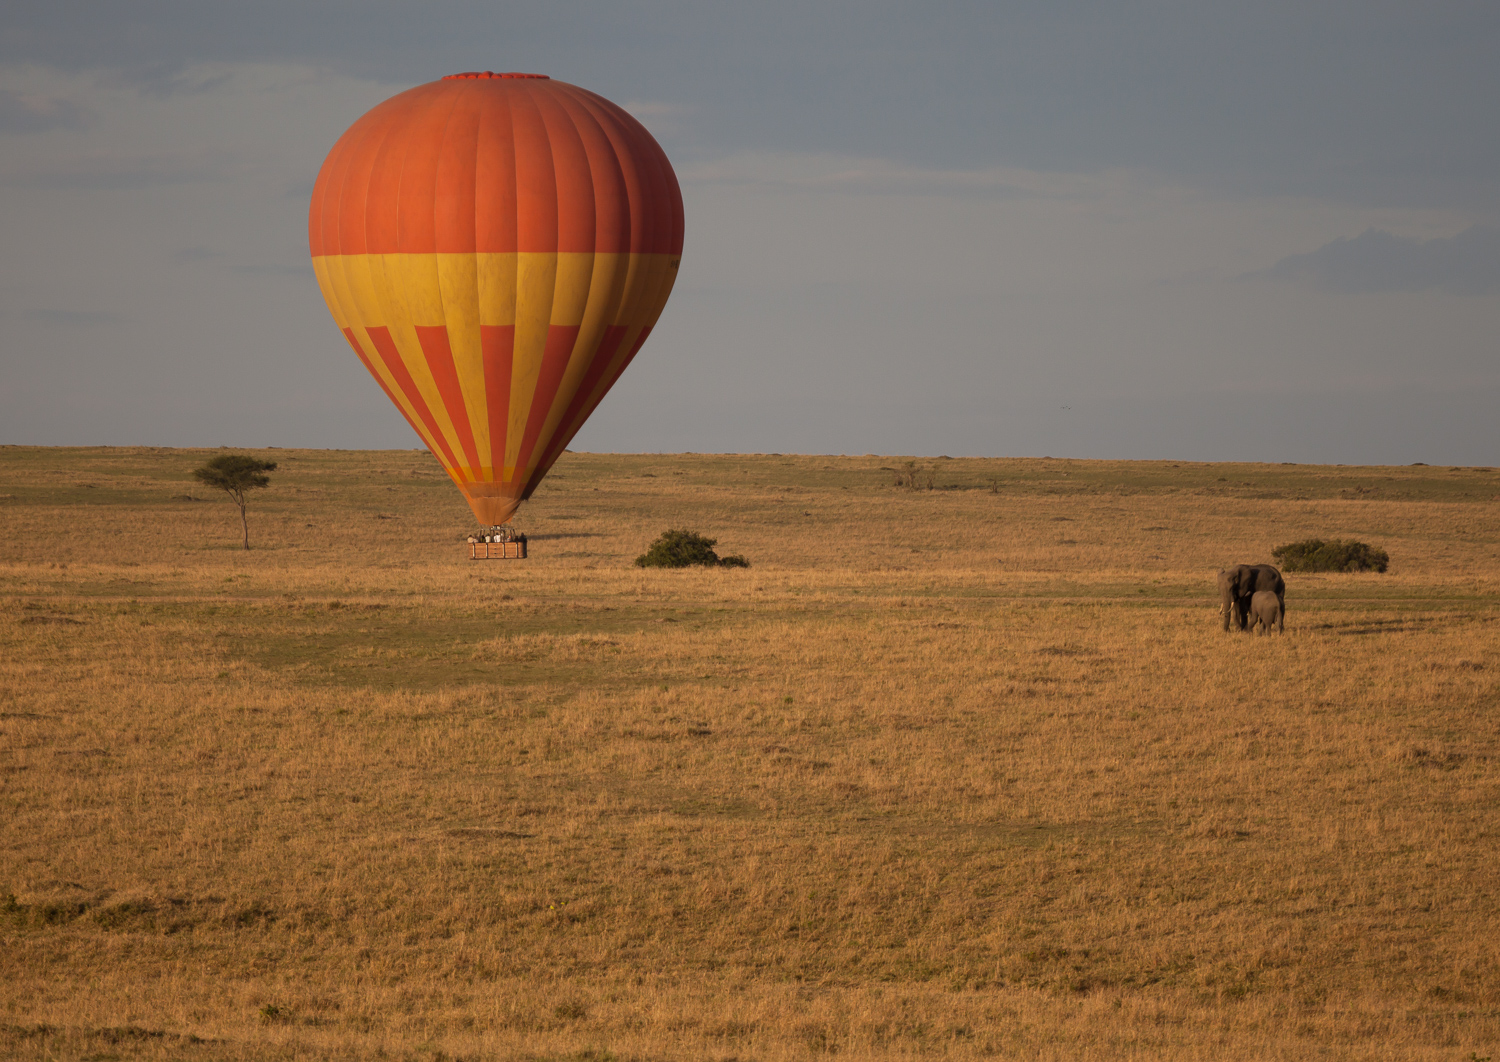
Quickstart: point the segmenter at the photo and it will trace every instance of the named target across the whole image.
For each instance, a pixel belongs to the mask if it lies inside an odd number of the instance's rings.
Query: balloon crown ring
[[[443,76],[442,80],[465,79],[533,79],[550,80],[549,75],[515,72],[506,72],[498,73],[489,71],[469,72]]]

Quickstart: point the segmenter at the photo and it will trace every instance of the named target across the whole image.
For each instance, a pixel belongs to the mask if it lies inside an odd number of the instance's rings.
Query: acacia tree
[[[217,456],[193,472],[194,477],[207,486],[225,491],[236,504],[241,515],[245,550],[250,550],[246,512],[246,493],[250,490],[268,487],[270,480],[266,474],[278,468],[275,462],[267,462],[245,455],[232,454]]]

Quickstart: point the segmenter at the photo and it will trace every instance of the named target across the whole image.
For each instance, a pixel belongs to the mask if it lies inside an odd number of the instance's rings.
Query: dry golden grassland
[[[66,1059],[586,1059],[1027,1058],[1480,1060],[1500,1053],[1500,473],[1493,470],[936,459],[934,490],[896,488],[904,458],[567,455],[521,516],[533,550],[528,562],[468,562],[468,509],[426,453],[266,451],[282,467],[250,503],[251,552],[240,550],[237,512],[189,477],[211,451],[0,449],[0,1056]],[[1360,538],[1390,551],[1387,575],[1289,575],[1287,634],[1268,638],[1220,631],[1214,572],[1305,536]],[[691,527],[752,560],[750,570],[643,571],[630,560],[667,526]]]

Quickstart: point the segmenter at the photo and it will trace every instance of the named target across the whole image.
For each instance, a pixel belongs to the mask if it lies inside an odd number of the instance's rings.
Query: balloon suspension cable
[[[509,525],[489,525],[468,536],[471,560],[511,559],[526,559],[528,554],[528,542],[526,534]]]

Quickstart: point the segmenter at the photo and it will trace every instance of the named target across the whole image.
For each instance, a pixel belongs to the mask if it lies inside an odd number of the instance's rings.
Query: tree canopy
[[[277,464],[241,454],[225,454],[214,458],[192,472],[195,478],[206,485],[226,492],[238,507],[242,521],[244,549],[249,550],[248,527],[246,512],[246,492],[269,486],[270,480],[267,474],[277,468]]]

